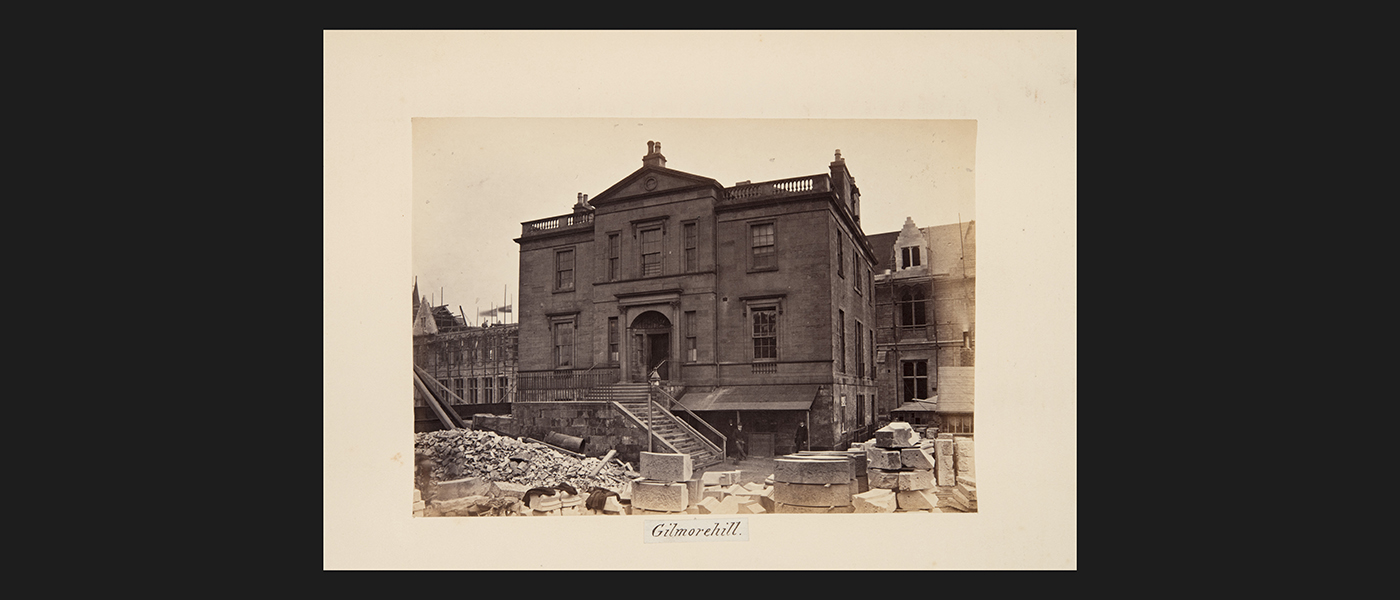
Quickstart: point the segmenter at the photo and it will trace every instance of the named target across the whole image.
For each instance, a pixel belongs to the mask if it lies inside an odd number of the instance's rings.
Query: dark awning
[[[913,400],[907,401],[897,408],[891,410],[891,412],[936,412],[938,407],[937,400],[937,395],[932,398],[927,400]]]
[[[753,410],[809,410],[817,395],[819,386],[815,384],[805,385],[766,385],[717,387],[713,391],[687,393],[679,400],[683,405],[694,411]]]

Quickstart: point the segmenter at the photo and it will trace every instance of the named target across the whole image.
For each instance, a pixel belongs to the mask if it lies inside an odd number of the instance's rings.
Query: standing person
[[[742,424],[736,426],[734,436],[736,451],[736,461],[743,461],[747,456],[747,440],[742,428]]]
[[[794,446],[796,451],[807,450],[808,433],[804,422],[799,421],[795,436],[795,442]]]

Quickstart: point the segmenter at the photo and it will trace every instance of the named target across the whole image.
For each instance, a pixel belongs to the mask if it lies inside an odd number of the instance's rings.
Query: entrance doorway
[[[671,364],[671,322],[666,316],[656,311],[646,311],[636,318],[629,329],[632,349],[631,380],[635,382],[647,382],[651,373],[655,369],[662,381],[670,381],[669,372]]]

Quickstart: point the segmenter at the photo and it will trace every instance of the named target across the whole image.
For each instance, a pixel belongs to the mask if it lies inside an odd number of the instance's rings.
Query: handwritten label
[[[679,520],[644,520],[644,543],[701,542],[749,541],[748,517],[727,516],[726,518]]]

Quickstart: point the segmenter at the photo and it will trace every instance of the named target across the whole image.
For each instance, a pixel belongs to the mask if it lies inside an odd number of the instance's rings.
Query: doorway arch
[[[630,367],[631,379],[635,382],[646,382],[651,372],[655,369],[662,381],[670,381],[671,353],[673,323],[665,314],[654,310],[647,310],[637,315],[628,326],[628,333],[631,343]]]

